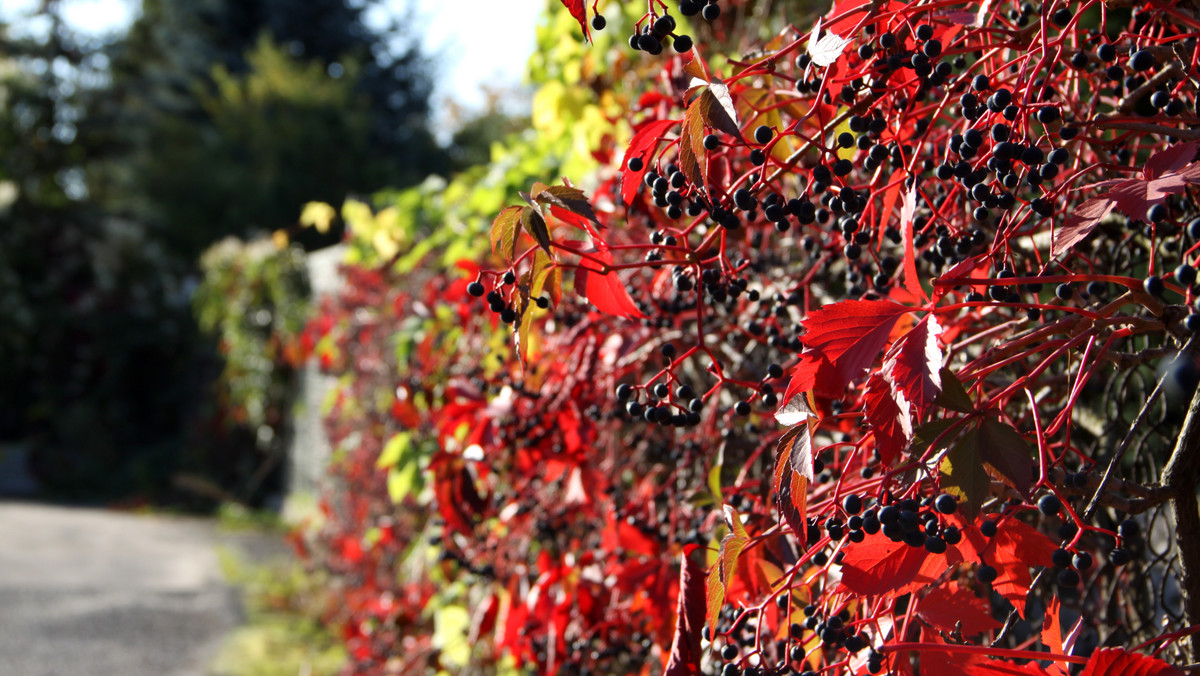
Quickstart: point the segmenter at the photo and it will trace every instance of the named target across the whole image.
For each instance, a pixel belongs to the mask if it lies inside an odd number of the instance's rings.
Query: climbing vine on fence
[[[1200,463],[1196,309],[1197,60],[1200,19],[1188,3],[840,1],[810,14],[773,2],[566,2],[542,31],[542,51],[571,57],[543,69],[533,117],[539,134],[495,155],[496,171],[392,197],[406,225],[359,227],[350,287],[311,328],[328,369],[348,374],[329,421],[344,454],[317,547],[353,590],[345,623],[356,673],[388,673],[401,664],[541,673],[670,673],[1169,674],[1198,659],[1192,637],[1200,622],[1200,552],[1176,535],[1200,526],[1194,488]]]

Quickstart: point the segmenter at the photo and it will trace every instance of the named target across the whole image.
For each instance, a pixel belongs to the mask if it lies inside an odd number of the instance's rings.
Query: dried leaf
[[[777,507],[786,522],[803,542],[806,536],[807,488],[813,477],[813,464],[811,438],[808,422],[803,422],[787,431],[778,442],[773,487],[775,491]]]
[[[809,41],[808,52],[814,64],[823,67],[827,67],[835,63],[853,39],[844,38],[830,31],[815,42]]]
[[[551,259],[542,250],[535,251],[532,267],[528,275],[522,277],[529,280],[528,287],[518,286],[521,296],[519,319],[516,326],[517,349],[520,360],[523,366],[530,356],[529,351],[529,332],[538,307],[531,300],[540,297],[551,268]]]
[[[807,396],[800,394],[787,399],[775,414],[776,421],[781,425],[789,427],[817,417]]]
[[[1034,467],[1030,446],[1024,437],[1011,426],[996,419],[986,419],[980,425],[980,432],[978,436],[979,456],[986,466],[994,472],[999,479],[1023,494],[1028,494],[1033,481]]]
[[[531,233],[540,246],[544,249],[547,254],[552,254],[550,247],[551,240],[545,219],[539,211],[532,207],[524,207],[521,213],[521,223],[527,231]]]
[[[705,171],[703,165],[705,157],[705,151],[703,147],[704,125],[703,114],[698,99],[690,104],[686,111],[679,143],[679,165],[685,176],[694,186],[703,186]]]
[[[554,207],[559,207],[584,218],[598,226],[600,224],[590,203],[582,190],[564,185],[547,187],[533,192],[533,199],[541,204]]]
[[[713,80],[708,86],[707,92],[702,93],[698,101],[703,119],[708,126],[722,131],[736,138],[740,138],[741,134],[736,111],[728,87],[719,80]]]
[[[742,524],[737,510],[726,504],[723,508],[725,520],[731,531],[722,539],[717,559],[708,572],[706,587],[707,608],[706,621],[711,630],[715,630],[724,601],[735,571],[738,558],[749,540],[748,535]]]

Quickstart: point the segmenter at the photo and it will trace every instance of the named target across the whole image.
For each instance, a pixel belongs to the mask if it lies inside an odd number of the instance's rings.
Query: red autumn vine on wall
[[[541,178],[492,219],[487,259],[395,280],[370,277],[371,298],[343,298],[318,333],[337,340],[355,378],[394,392],[394,421],[334,406],[335,439],[384,438],[389,429],[407,429],[431,448],[421,471],[435,518],[420,517],[415,491],[388,505],[368,447],[347,476],[367,487],[336,496],[354,507],[327,507],[352,534],[372,519],[410,522],[397,548],[424,538],[438,546],[441,575],[470,588],[472,661],[541,673],[750,674],[1173,674],[1200,660],[1200,554],[1185,539],[1200,522],[1194,489],[1200,466],[1195,255],[1200,237],[1197,93],[1200,13],[1182,2],[918,2],[841,0],[819,16],[798,14],[790,3],[651,0],[623,49],[657,74],[639,81],[628,109],[629,142],[606,137],[592,153],[607,167],[597,176]],[[432,593],[375,554],[341,552],[338,559],[381,580],[391,598],[412,597],[409,622],[353,623],[358,673],[384,673],[415,654],[436,665],[438,650],[415,612]],[[405,361],[389,354],[387,327],[452,308],[416,337]],[[606,29],[607,2],[562,1],[587,38]]]

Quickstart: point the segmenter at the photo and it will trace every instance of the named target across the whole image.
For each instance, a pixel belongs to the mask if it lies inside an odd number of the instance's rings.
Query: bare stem
[[[1198,388],[1191,401],[1178,440],[1170,458],[1162,470],[1161,485],[1177,492],[1171,504],[1175,524],[1185,611],[1188,624],[1200,624],[1200,538],[1195,535],[1200,532],[1200,502],[1197,498],[1196,484],[1200,471],[1200,390]],[[1193,634],[1186,639],[1189,659],[1193,662],[1200,661],[1200,640]]]

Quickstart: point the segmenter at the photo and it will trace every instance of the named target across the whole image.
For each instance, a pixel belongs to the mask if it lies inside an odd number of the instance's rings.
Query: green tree
[[[301,206],[310,199],[335,200],[364,187],[367,176],[382,171],[381,160],[372,156],[370,144],[370,110],[366,98],[355,91],[358,66],[349,61],[341,78],[330,77],[322,63],[297,59],[264,35],[247,57],[249,68],[239,75],[218,64],[211,73],[211,87],[196,85],[195,99],[207,119],[202,133],[197,133],[194,122],[184,119],[162,119],[152,138],[156,152],[146,159],[142,188],[165,226],[164,235],[178,250],[193,251],[204,247],[213,236],[275,229],[295,221]]]
[[[431,86],[427,62],[400,27],[369,27],[364,16],[377,2],[253,0],[145,0],[142,15],[124,38],[105,50],[111,64],[111,87],[92,100],[85,135],[112,151],[88,165],[88,187],[100,204],[163,230],[175,250],[191,258],[217,238],[294,224],[301,204],[313,198],[337,200],[348,193],[367,193],[386,185],[411,185],[431,173],[445,173],[450,161],[426,128]]]

